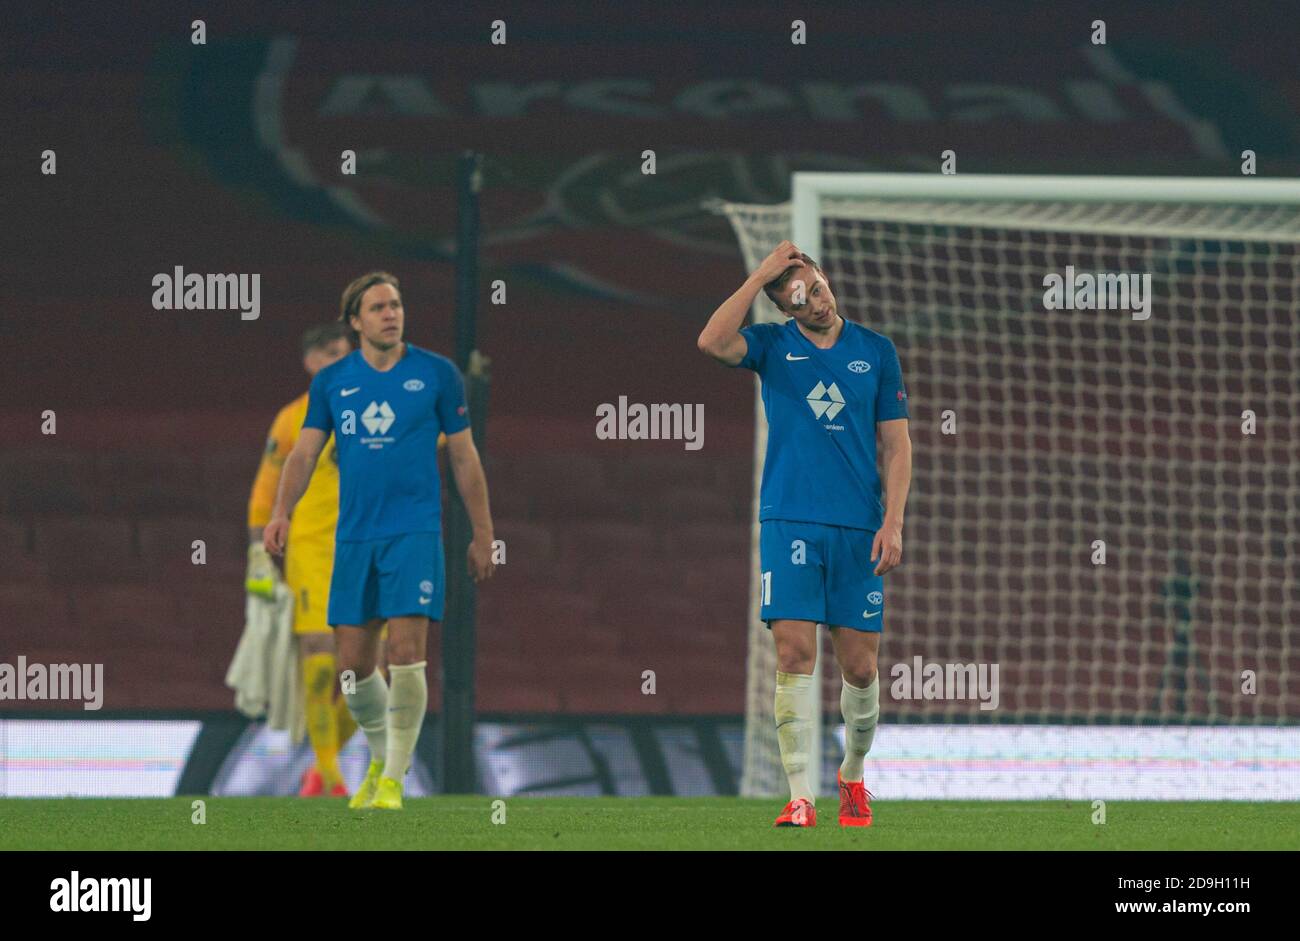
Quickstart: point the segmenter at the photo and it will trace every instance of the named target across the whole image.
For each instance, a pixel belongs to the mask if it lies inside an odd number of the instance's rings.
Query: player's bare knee
[[[402,666],[417,663],[426,659],[425,655],[413,645],[407,644],[402,645],[390,643],[388,654],[388,662],[390,666]]]
[[[777,654],[778,668],[780,672],[803,675],[811,675],[815,667],[815,657],[811,650],[791,646],[791,647],[778,648]]]
[[[860,689],[866,689],[876,677],[877,667],[875,658],[865,659],[843,667],[842,674],[845,681],[850,685]]]
[[[338,673],[341,680],[348,672],[357,680],[363,680],[374,674],[377,667],[376,659],[359,656],[348,658],[340,656],[336,659]]]

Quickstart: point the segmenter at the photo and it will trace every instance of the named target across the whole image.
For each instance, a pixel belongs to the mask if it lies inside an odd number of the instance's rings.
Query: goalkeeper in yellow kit
[[[306,492],[292,514],[284,564],[284,580],[294,595],[294,632],[298,639],[305,694],[306,728],[317,760],[302,779],[299,796],[348,796],[337,759],[340,752],[357,727],[341,695],[335,696],[334,636],[325,619],[331,580],[339,505],[339,475],[335,444],[331,438],[321,453]],[[269,521],[284,461],[292,450],[307,411],[307,392],[280,410],[273,423],[249,500],[248,513],[249,539],[246,591],[264,597],[271,598],[281,573],[263,545],[262,529]],[[303,366],[311,376],[352,351],[346,325],[335,322],[308,329],[302,338]]]

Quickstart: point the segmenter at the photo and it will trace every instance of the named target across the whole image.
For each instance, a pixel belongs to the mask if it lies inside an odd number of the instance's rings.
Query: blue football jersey
[[[359,542],[408,533],[441,532],[441,498],[436,446],[440,432],[451,436],[469,425],[462,378],[454,364],[443,356],[407,343],[404,356],[385,372],[376,371],[357,350],[318,372],[311,385],[304,426],[334,432],[340,476],[340,504],[336,541]]]
[[[847,320],[834,347],[820,350],[802,334],[793,318],[783,324],[755,324],[742,329],[748,349],[739,365],[754,371],[762,378],[762,398],[768,423],[768,438],[760,494],[759,520],[792,520],[876,531],[882,523],[881,483],[877,467],[876,424],[908,417],[907,399],[896,349],[887,337]]]

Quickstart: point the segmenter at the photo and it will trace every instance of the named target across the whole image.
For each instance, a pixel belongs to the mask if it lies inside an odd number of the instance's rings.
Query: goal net
[[[1283,181],[796,173],[790,203],[774,206],[724,204],[750,270],[785,237],[823,266],[842,314],[890,337],[897,344],[909,392],[914,461],[901,568],[887,577],[886,623],[879,660],[883,721],[1141,725],[1295,724],[1300,715],[1300,184]],[[776,666],[771,636],[759,620],[757,581],[751,587],[743,795],[783,795],[786,789],[772,715]],[[984,710],[971,698],[924,699],[918,681],[910,699],[892,696],[891,684],[927,664],[997,664],[998,707]],[[842,746],[838,675],[822,630],[820,774],[831,785]],[[766,427],[758,399],[754,491],[761,477]],[[761,293],[752,314],[756,322],[785,319]]]

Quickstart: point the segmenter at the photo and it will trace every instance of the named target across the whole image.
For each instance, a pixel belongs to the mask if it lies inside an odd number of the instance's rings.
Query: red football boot
[[[298,793],[298,797],[315,797],[324,795],[324,789],[323,780],[320,771],[313,765],[302,777],[300,789]]]
[[[815,807],[811,801],[802,798],[789,801],[775,822],[773,827],[816,827],[816,814]]]
[[[840,799],[839,820],[841,826],[850,827],[863,827],[872,825],[872,812],[870,806],[871,794],[865,787],[863,782],[845,782],[841,775],[837,772]]]
[[[348,797],[350,796],[346,786],[341,780],[329,791],[329,796],[334,797]]]

